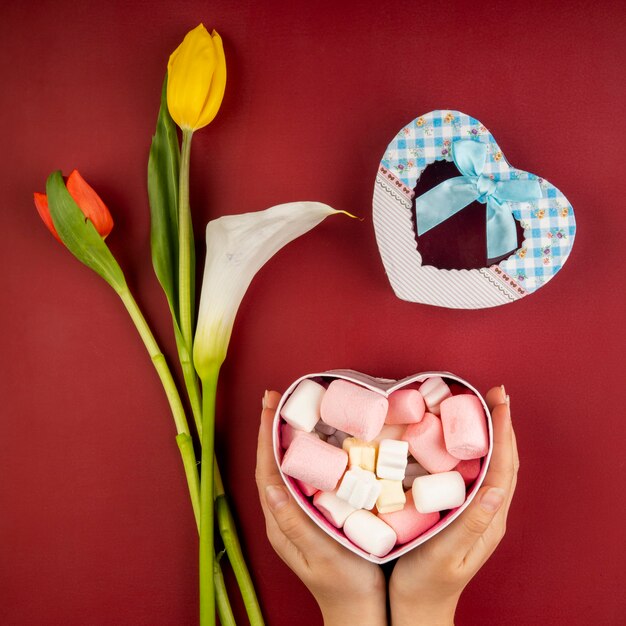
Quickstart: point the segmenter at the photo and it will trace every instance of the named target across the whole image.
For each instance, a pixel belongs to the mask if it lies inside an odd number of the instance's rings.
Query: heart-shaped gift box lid
[[[387,275],[396,295],[405,300],[451,308],[485,308],[513,302],[535,291],[547,283],[562,267],[571,252],[576,230],[573,208],[565,196],[547,180],[515,168],[509,164],[493,136],[478,120],[457,111],[437,110],[421,116],[402,128],[386,149],[376,177],[373,201],[373,218],[377,242]],[[414,218],[413,209],[416,184],[425,168],[436,161],[452,161],[456,143],[478,142],[486,154],[479,183],[505,185],[510,181],[524,181],[541,191],[525,201],[491,201],[495,196],[478,200],[487,203],[487,219],[494,208],[504,211],[497,220],[507,218],[511,225],[509,212],[523,227],[524,238],[519,248],[497,264],[479,269],[446,270],[422,264],[414,222],[420,230],[420,217]]]
[[[493,449],[493,431],[490,413],[483,397],[472,385],[460,377],[448,372],[430,371],[413,375],[400,380],[377,378],[347,369],[339,369],[324,372],[304,375],[290,385],[281,398],[276,410],[273,427],[273,441],[274,455],[283,480],[294,498],[313,522],[339,543],[356,554],[372,562],[380,564],[394,560],[433,537],[455,520],[465,509],[474,498],[485,477]],[[383,558],[368,553],[351,542],[340,529],[335,528],[300,490],[295,481],[280,470],[284,452],[281,446],[280,437],[281,411],[284,404],[300,382],[306,379],[323,380],[341,379],[352,382],[387,397],[396,390],[407,387],[413,383],[418,383],[435,376],[440,376],[465,387],[480,399],[487,419],[489,442],[489,450],[482,463],[480,473],[468,493],[464,504],[452,510],[430,529],[412,541],[396,546]]]

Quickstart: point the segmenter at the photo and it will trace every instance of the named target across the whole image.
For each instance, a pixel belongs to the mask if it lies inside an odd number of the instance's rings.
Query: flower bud
[[[179,127],[184,130],[196,130],[209,124],[215,117],[219,109],[224,95],[226,80],[226,63],[221,39],[215,30],[210,35],[204,26],[201,24],[186,35],[183,41],[170,57],[168,67],[167,99],[168,107],[171,116]]]

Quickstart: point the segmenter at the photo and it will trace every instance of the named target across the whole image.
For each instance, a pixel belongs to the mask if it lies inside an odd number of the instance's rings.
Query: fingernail
[[[265,390],[262,400],[262,408],[264,411],[267,407],[267,403],[268,395],[269,394],[268,390]]]
[[[490,488],[482,497],[480,503],[481,508],[490,513],[495,513],[501,506],[504,500],[504,490],[500,488]]]
[[[286,491],[283,487],[272,485],[268,485],[266,488],[266,499],[268,504],[272,510],[279,510],[287,504],[289,497]]]
[[[501,388],[501,397],[505,399],[506,402],[507,393],[506,395],[506,393],[505,386],[502,384],[500,388]]]
[[[505,400],[506,403],[510,411],[510,397],[507,393]]]

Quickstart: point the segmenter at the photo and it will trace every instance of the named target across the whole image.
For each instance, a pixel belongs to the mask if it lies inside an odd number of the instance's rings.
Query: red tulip
[[[87,219],[91,221],[101,237],[106,238],[113,228],[113,220],[109,210],[94,190],[82,177],[77,170],[73,170],[66,182],[68,191]],[[54,226],[50,213],[46,194],[40,193],[34,193],[34,200],[36,208],[41,218],[51,232],[58,241],[62,242]]]

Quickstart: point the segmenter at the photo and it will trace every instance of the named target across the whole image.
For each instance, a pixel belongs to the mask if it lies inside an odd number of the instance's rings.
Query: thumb
[[[451,553],[464,557],[489,527],[504,501],[505,494],[503,489],[496,487],[484,487],[479,490],[476,498],[456,522],[452,524],[440,535],[443,548]]]
[[[265,490],[265,499],[269,509],[279,528],[286,538],[305,554],[310,553],[311,550],[320,551],[325,542],[319,535],[321,531],[315,527],[313,523],[290,495],[286,487],[277,485],[268,485]]]

